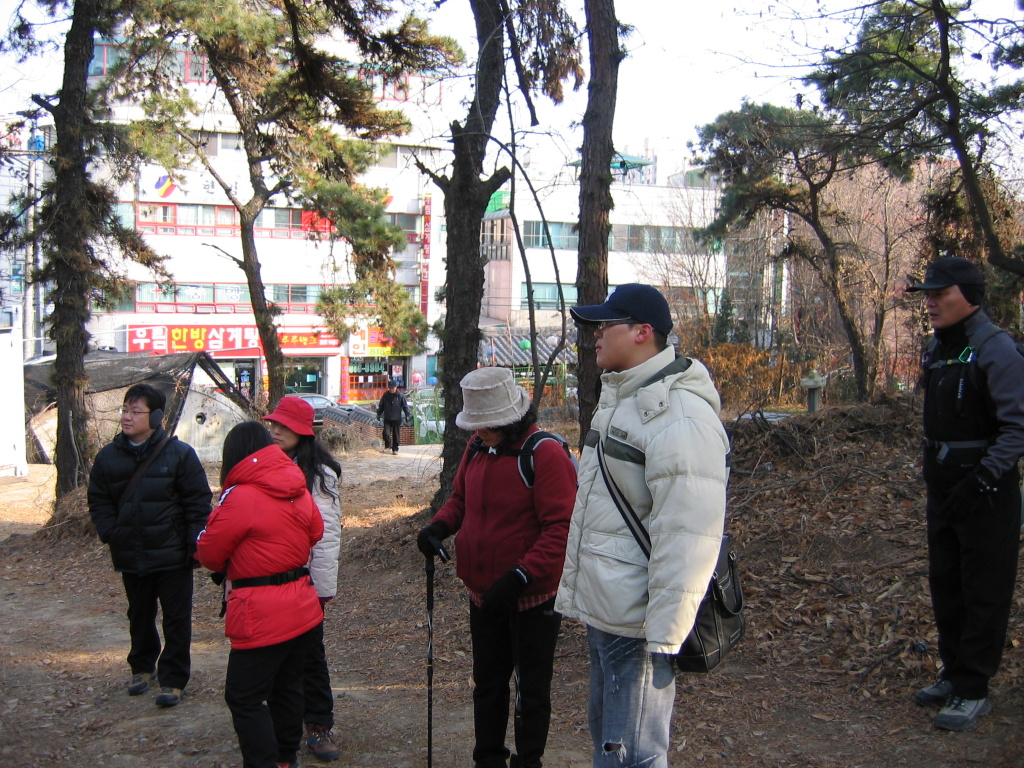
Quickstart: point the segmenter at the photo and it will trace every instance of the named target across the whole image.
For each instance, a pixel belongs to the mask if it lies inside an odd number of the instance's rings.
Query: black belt
[[[979,448],[985,448],[989,446],[992,441],[986,439],[965,441],[940,441],[924,438],[924,447],[932,449],[940,449],[944,447],[949,450]]]
[[[301,567],[284,572],[270,575],[247,578],[235,579],[231,580],[232,589],[239,588],[276,585],[281,585],[295,581],[309,575],[309,571],[307,567]]]

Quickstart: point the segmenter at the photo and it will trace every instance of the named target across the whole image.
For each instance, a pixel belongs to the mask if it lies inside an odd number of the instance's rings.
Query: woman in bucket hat
[[[568,526],[575,498],[576,470],[562,444],[548,438],[537,443],[534,452],[535,479],[531,488],[520,474],[519,455],[524,442],[537,431],[535,410],[526,391],[515,384],[509,368],[481,368],[461,379],[464,407],[455,419],[458,427],[475,432],[457,472],[451,497],[418,535],[417,546],[429,558],[437,553],[437,543],[456,532],[457,574],[469,591],[473,659],[475,744],[473,755],[475,768],[504,768],[511,753],[505,745],[512,674],[518,669],[513,766],[539,768],[546,743],[550,717],[550,690],[555,646],[561,618],[552,608],[563,565]]]
[[[322,444],[316,441],[313,428],[314,408],[301,397],[283,397],[272,413],[265,417],[273,440],[297,465],[305,477],[306,485],[320,511],[324,524],[324,536],[312,549],[308,565],[322,609],[336,595],[342,522],[338,486],[341,476],[341,467]],[[334,723],[332,691],[321,625],[320,635],[311,648],[304,673],[304,718],[306,745],[311,754],[324,762],[340,758],[340,750],[332,733]]]

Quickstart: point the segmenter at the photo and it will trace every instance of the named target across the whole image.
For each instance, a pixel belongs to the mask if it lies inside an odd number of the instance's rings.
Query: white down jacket
[[[571,521],[564,569],[556,600],[556,610],[596,628],[625,637],[646,638],[649,652],[676,653],[692,628],[696,613],[714,571],[724,527],[729,444],[718,414],[721,401],[707,370],[700,362],[679,356],[670,348],[632,369],[602,375],[602,392],[581,459],[578,492]],[[611,498],[599,466],[596,448],[598,439],[603,440],[606,467],[651,536],[651,556],[647,560]]]
[[[311,494],[321,514],[324,526],[323,538],[312,548],[308,566],[318,597],[323,598],[332,598],[336,595],[342,525],[339,492],[339,479],[330,467],[324,466],[323,470],[328,493],[321,488],[319,477],[314,480]]]

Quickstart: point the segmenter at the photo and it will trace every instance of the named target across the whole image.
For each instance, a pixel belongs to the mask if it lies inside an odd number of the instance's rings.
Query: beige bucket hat
[[[457,427],[471,431],[482,428],[495,428],[512,424],[518,421],[529,411],[530,399],[526,390],[515,384],[511,369],[496,367],[485,367],[470,372],[460,381],[464,402],[463,408],[456,418]]]

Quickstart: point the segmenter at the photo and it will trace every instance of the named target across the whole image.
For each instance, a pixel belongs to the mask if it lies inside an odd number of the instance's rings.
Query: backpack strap
[[[525,485],[529,488],[533,488],[535,483],[535,468],[533,456],[537,446],[545,440],[552,440],[561,445],[572,462],[578,473],[578,461],[571,451],[565,438],[560,435],[540,430],[530,435],[519,450],[519,459],[518,463],[520,475]]]

